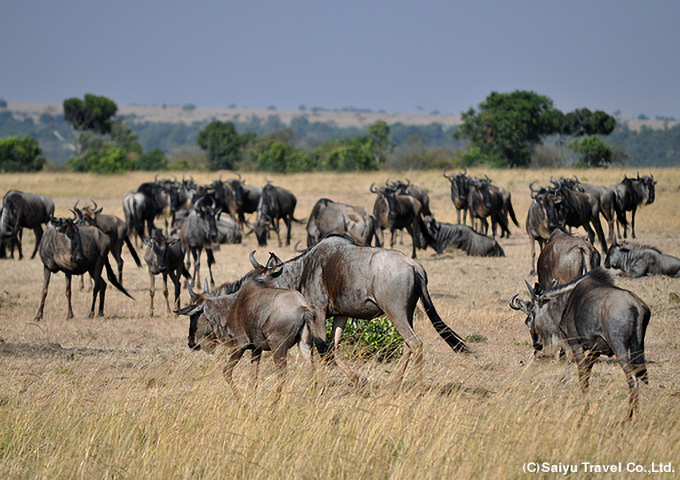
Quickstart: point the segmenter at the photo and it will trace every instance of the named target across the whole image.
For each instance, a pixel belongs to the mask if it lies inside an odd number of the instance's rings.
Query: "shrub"
[[[348,319],[343,335],[342,343],[353,346],[353,355],[362,358],[370,358],[374,357],[381,362],[388,362],[400,356],[403,350],[403,339],[394,327],[393,323],[387,317],[381,317],[371,320]],[[332,318],[327,323],[328,337],[332,328]]]
[[[82,156],[71,159],[68,163],[75,172],[90,172],[104,174],[124,173],[127,170],[132,169],[133,163],[128,157],[123,148],[109,145],[100,148],[88,149]]]
[[[0,140],[0,172],[33,172],[41,170],[45,164],[45,160],[38,145],[38,141],[32,138],[26,136],[22,138],[12,137]]]

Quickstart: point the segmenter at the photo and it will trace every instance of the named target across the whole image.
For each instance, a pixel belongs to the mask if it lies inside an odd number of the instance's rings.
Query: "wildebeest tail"
[[[104,263],[106,270],[108,279],[111,283],[114,286],[123,293],[130,298],[134,300],[134,299],[120,283],[117,278],[111,266],[107,255],[104,259]]]
[[[463,339],[450,328],[440,317],[433,304],[427,288],[427,284],[425,279],[420,272],[415,272],[416,291],[420,292],[420,298],[423,303],[424,308],[427,315],[437,332],[454,351],[469,353],[469,350],[465,344]]]
[[[516,226],[519,227],[519,224],[516,218],[516,216],[511,201],[508,201],[508,212],[510,216],[511,219]]]
[[[625,213],[623,203],[624,205],[624,200],[617,191],[615,192],[614,199],[614,207],[616,214],[618,223],[625,228],[628,224]]]
[[[644,354],[644,339],[646,331],[651,315],[649,308],[645,306],[641,309],[635,307],[633,313],[635,325],[633,338],[631,344],[631,362],[635,369],[635,376],[645,383],[649,383]]]
[[[125,237],[125,242],[129,250],[131,255],[136,263],[137,267],[141,268],[142,266],[140,259],[134,247],[130,241],[129,237]]]
[[[206,249],[206,253],[207,257],[208,265],[211,266],[216,263],[214,255],[212,249]]]

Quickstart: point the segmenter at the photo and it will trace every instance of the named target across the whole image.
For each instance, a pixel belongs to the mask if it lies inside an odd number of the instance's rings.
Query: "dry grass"
[[[470,258],[458,252],[437,256],[429,252],[418,252],[429,277],[429,287],[439,313],[459,334],[486,336],[487,342],[473,343],[474,355],[454,355],[419,312],[414,327],[425,343],[423,372],[408,370],[405,382],[396,390],[389,380],[393,364],[351,363],[368,380],[363,387],[351,387],[335,368],[319,368],[311,380],[294,349],[289,353],[291,364],[281,396],[276,395],[276,377],[266,356],[258,390],[249,387],[249,365],[243,361],[234,374],[246,400],[237,402],[221,377],[222,358],[186,348],[187,320],[168,315],[148,317],[148,275],[126,254],[125,282],[136,302],[109,287],[104,318],[86,319],[91,294],[74,289],[75,320],[66,321],[63,273],[52,278],[43,322],[33,323],[41,290],[42,266],[40,260],[0,261],[0,359],[0,478],[521,478],[526,461],[579,464],[574,478],[588,477],[580,463],[637,463],[649,468],[652,462],[673,462],[673,469],[680,468],[680,338],[677,327],[680,305],[670,298],[680,292],[680,280],[667,278],[617,279],[617,284],[636,292],[653,310],[646,341],[651,385],[641,387],[641,407],[632,422],[623,425],[629,395],[620,366],[604,361],[595,365],[590,394],[585,398],[578,390],[575,365],[534,359],[522,316],[508,308],[506,301],[529,281],[529,244],[523,229],[512,226],[512,239],[500,241],[508,257],[499,259]],[[2,175],[0,193],[12,188],[46,194],[55,201],[57,215],[66,215],[75,201],[93,199],[108,212],[122,215],[121,196],[153,175],[133,173],[116,178],[72,174]],[[297,217],[305,218],[319,197],[371,207],[370,183],[385,181],[385,173],[371,174],[268,176],[274,183],[291,189],[298,197]],[[656,202],[638,213],[638,240],[680,257],[679,232],[680,170],[653,170],[658,190]],[[534,179],[545,185],[550,176],[571,175],[572,171],[474,171],[472,175],[488,174],[495,182],[509,188],[522,227],[529,203],[528,184]],[[247,236],[244,244],[224,247],[217,254],[215,276],[218,281],[236,280],[249,269],[248,253],[257,247],[254,239]],[[455,222],[447,181],[437,172],[409,172],[410,180],[427,188],[436,217],[442,221]],[[637,172],[612,169],[576,172],[581,180],[609,185]],[[269,249],[286,259],[294,255],[292,247],[258,249],[261,260]],[[293,225],[294,242],[305,238],[303,225]],[[247,174],[247,183],[264,184],[264,175]],[[33,248],[33,233],[24,234],[24,252]],[[192,174],[204,183],[220,174]],[[400,248],[410,252],[410,238]]]

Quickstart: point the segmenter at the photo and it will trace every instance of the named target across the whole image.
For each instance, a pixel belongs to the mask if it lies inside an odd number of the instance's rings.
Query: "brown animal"
[[[181,288],[180,277],[191,278],[189,273],[184,264],[185,251],[182,243],[178,236],[165,236],[161,230],[157,229],[151,239],[144,237],[144,242],[148,247],[145,256],[145,262],[147,263],[150,280],[149,295],[150,293],[150,316],[154,316],[155,276],[161,273],[163,278],[163,292],[168,313],[171,311],[169,303],[168,294],[167,278],[170,277],[174,285],[175,303],[175,308],[180,308],[180,292]]]
[[[537,265],[538,275],[538,282],[545,291],[557,285],[563,285],[579,278],[600,265],[601,256],[595,247],[587,240],[575,235],[571,235],[561,227],[554,230],[539,256]]]

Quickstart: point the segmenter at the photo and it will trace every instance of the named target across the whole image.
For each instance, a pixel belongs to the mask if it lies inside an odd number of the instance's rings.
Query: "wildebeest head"
[[[649,205],[655,201],[655,186],[657,182],[654,180],[653,175],[646,176],[640,177],[638,172],[638,180],[645,189],[647,193],[647,197],[646,204]]]
[[[604,268],[613,268],[620,269],[622,266],[623,259],[631,252],[626,241],[621,244],[617,243],[616,235],[614,235],[612,244],[608,250],[604,264]]]
[[[19,203],[19,197],[10,193],[5,196],[3,203],[2,214],[0,217],[0,231],[3,237],[12,237],[17,230],[19,218],[18,211],[20,207]]]
[[[529,329],[535,351],[540,351],[545,347],[556,344],[559,337],[559,318],[561,318],[561,314],[557,315],[555,311],[564,308],[551,292],[544,292],[541,286],[537,282],[533,288],[525,281],[530,294],[531,300],[526,302],[518,299],[518,293],[508,302],[511,309],[523,311],[527,316],[525,323]]]
[[[78,226],[74,223],[73,219],[57,217],[50,218],[50,224],[55,228],[57,232],[64,235],[69,239],[71,243],[72,261],[76,264],[82,262],[85,258],[83,251],[82,243]]]
[[[207,278],[205,284],[204,291],[198,294],[194,292],[189,282],[186,282],[186,286],[189,292],[191,299],[190,304],[176,311],[177,314],[190,316],[190,323],[188,339],[188,344],[189,348],[197,350],[202,348],[210,353],[219,343],[217,334],[212,323],[204,313],[205,302],[210,296]]]
[[[164,236],[161,229],[156,229],[154,232],[153,238],[150,239],[145,237],[143,240],[147,246],[151,246],[158,265],[158,269],[160,273],[167,273],[170,269],[170,251],[167,237]]]
[[[198,200],[194,206],[194,208],[199,218],[207,224],[206,238],[212,242],[216,240],[218,235],[217,224],[217,220],[221,213],[221,208],[215,208],[215,203],[213,199],[212,205],[207,205],[205,201],[207,197],[203,197]]]

